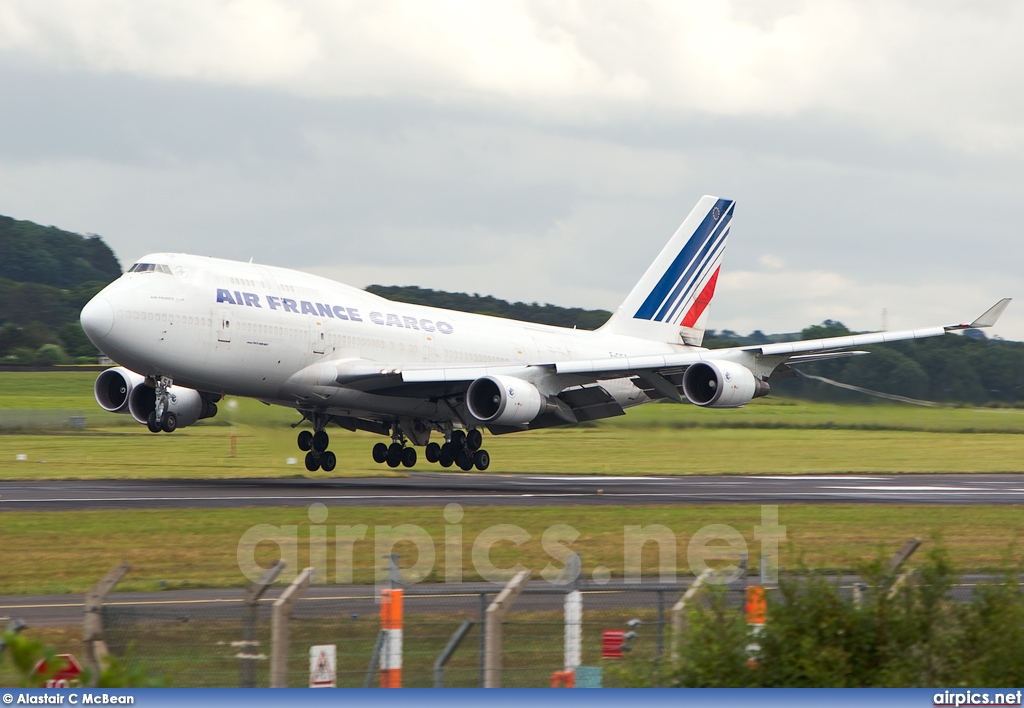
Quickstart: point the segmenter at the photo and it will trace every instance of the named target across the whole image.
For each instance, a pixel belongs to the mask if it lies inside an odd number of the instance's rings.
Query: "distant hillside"
[[[0,216],[0,277],[17,282],[30,282],[65,288],[88,282],[108,283],[121,275],[120,264],[111,249],[97,236],[86,237],[56,228]]]
[[[121,267],[114,253],[98,236],[85,236],[0,215],[0,362],[16,364],[43,364],[64,363],[72,359],[94,360],[98,353],[82,332],[79,322],[80,309],[96,292],[121,275]]]
[[[472,295],[427,289],[414,286],[393,286],[371,285],[365,289],[369,292],[393,300],[454,310],[521,320],[542,324],[590,330],[597,329],[612,315],[604,310],[587,310],[580,308],[566,308],[548,304],[516,302],[512,303],[490,296]]]

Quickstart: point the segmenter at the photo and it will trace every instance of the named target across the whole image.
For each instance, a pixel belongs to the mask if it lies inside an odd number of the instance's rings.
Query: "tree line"
[[[896,342],[859,348],[871,354],[799,365],[799,371],[836,381],[898,396],[943,403],[1016,405],[1024,401],[1024,343],[987,338],[981,330],[969,330],[963,334]],[[770,341],[801,340],[847,335],[853,333],[840,322],[828,320],[821,324],[806,328],[797,335],[766,336],[758,332],[750,337],[741,337],[729,331],[719,334],[709,331],[704,345],[713,348],[766,343]],[[865,402],[865,394],[838,388],[824,382],[799,376],[772,383],[773,393],[811,400],[834,402]]]
[[[86,236],[0,216],[0,364],[42,364],[95,361],[99,353],[80,329],[79,314],[85,303],[107,284],[121,275],[121,268],[115,255],[99,236]],[[1024,343],[989,339],[978,329],[964,334],[865,347],[872,354],[802,365],[799,371],[889,394],[946,403],[1017,405],[1024,400]],[[594,330],[606,322],[611,312],[536,303],[510,302],[495,297],[414,287],[371,285],[366,290],[392,300],[557,326]],[[846,335],[852,333],[840,322],[828,320],[797,333],[766,334],[759,330],[744,336],[730,330],[708,330],[703,345],[713,348]],[[838,388],[817,380],[797,376],[772,383],[775,394],[821,401],[843,402],[867,400],[863,394]]]
[[[0,215],[0,362],[11,364],[57,364],[71,361],[94,362],[99,353],[84,334],[79,323],[79,314],[85,303],[107,284],[121,275],[121,267],[114,253],[98,236],[85,236]]]

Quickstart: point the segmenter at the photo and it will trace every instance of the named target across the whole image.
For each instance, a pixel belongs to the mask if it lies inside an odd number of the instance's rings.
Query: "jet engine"
[[[176,427],[180,428],[193,424],[199,420],[215,416],[217,412],[217,405],[205,395],[193,389],[173,385],[168,387],[169,403],[167,411],[176,415]],[[148,417],[156,408],[156,390],[148,386],[139,386],[133,389],[129,397],[129,410],[134,418],[141,423],[146,423]]]
[[[699,406],[715,408],[724,408],[739,407],[747,403],[753,398],[767,395],[771,388],[766,382],[755,378],[752,372],[741,364],[725,361],[707,361],[691,365],[685,371],[682,382],[684,395],[690,402]]]
[[[129,413],[129,397],[134,389],[144,385],[145,377],[123,367],[117,367],[103,371],[97,378],[94,385],[94,396],[100,407],[109,412],[118,413]]]
[[[471,415],[481,422],[499,425],[519,425],[531,422],[551,406],[548,401],[533,384],[520,378],[496,375],[489,375],[474,380],[467,389],[466,403]]]

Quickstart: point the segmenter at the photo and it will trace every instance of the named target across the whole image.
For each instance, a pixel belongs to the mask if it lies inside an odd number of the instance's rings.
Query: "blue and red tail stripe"
[[[713,295],[718,273],[718,267],[725,245],[735,201],[719,199],[712,207],[633,316],[634,318],[665,322],[676,322],[682,317],[682,326],[692,326],[700,317]],[[684,316],[682,311],[690,301],[697,288],[702,288]]]

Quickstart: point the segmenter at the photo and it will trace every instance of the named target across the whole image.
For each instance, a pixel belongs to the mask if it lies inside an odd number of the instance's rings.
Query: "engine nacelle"
[[[770,386],[765,382],[755,378],[752,372],[743,365],[726,361],[707,361],[691,365],[685,371],[682,384],[685,396],[691,403],[701,406],[715,408],[739,407],[747,403],[753,398],[767,395],[770,391]]]
[[[97,402],[104,410],[114,413],[129,413],[129,399],[132,392],[135,388],[144,386],[145,377],[123,367],[117,367],[103,371],[97,378],[94,385],[94,395]]]
[[[489,375],[474,380],[467,389],[466,403],[471,415],[478,420],[487,423],[503,425],[519,425],[531,422],[549,407],[548,401],[532,383],[516,377]]]
[[[181,428],[193,424],[199,420],[215,416],[217,412],[216,404],[197,391],[193,389],[173,385],[168,387],[169,403],[167,411],[176,415],[177,421],[177,427]],[[143,385],[133,389],[129,397],[129,410],[135,420],[141,423],[146,423],[149,415],[156,409],[156,393],[154,388]]]

